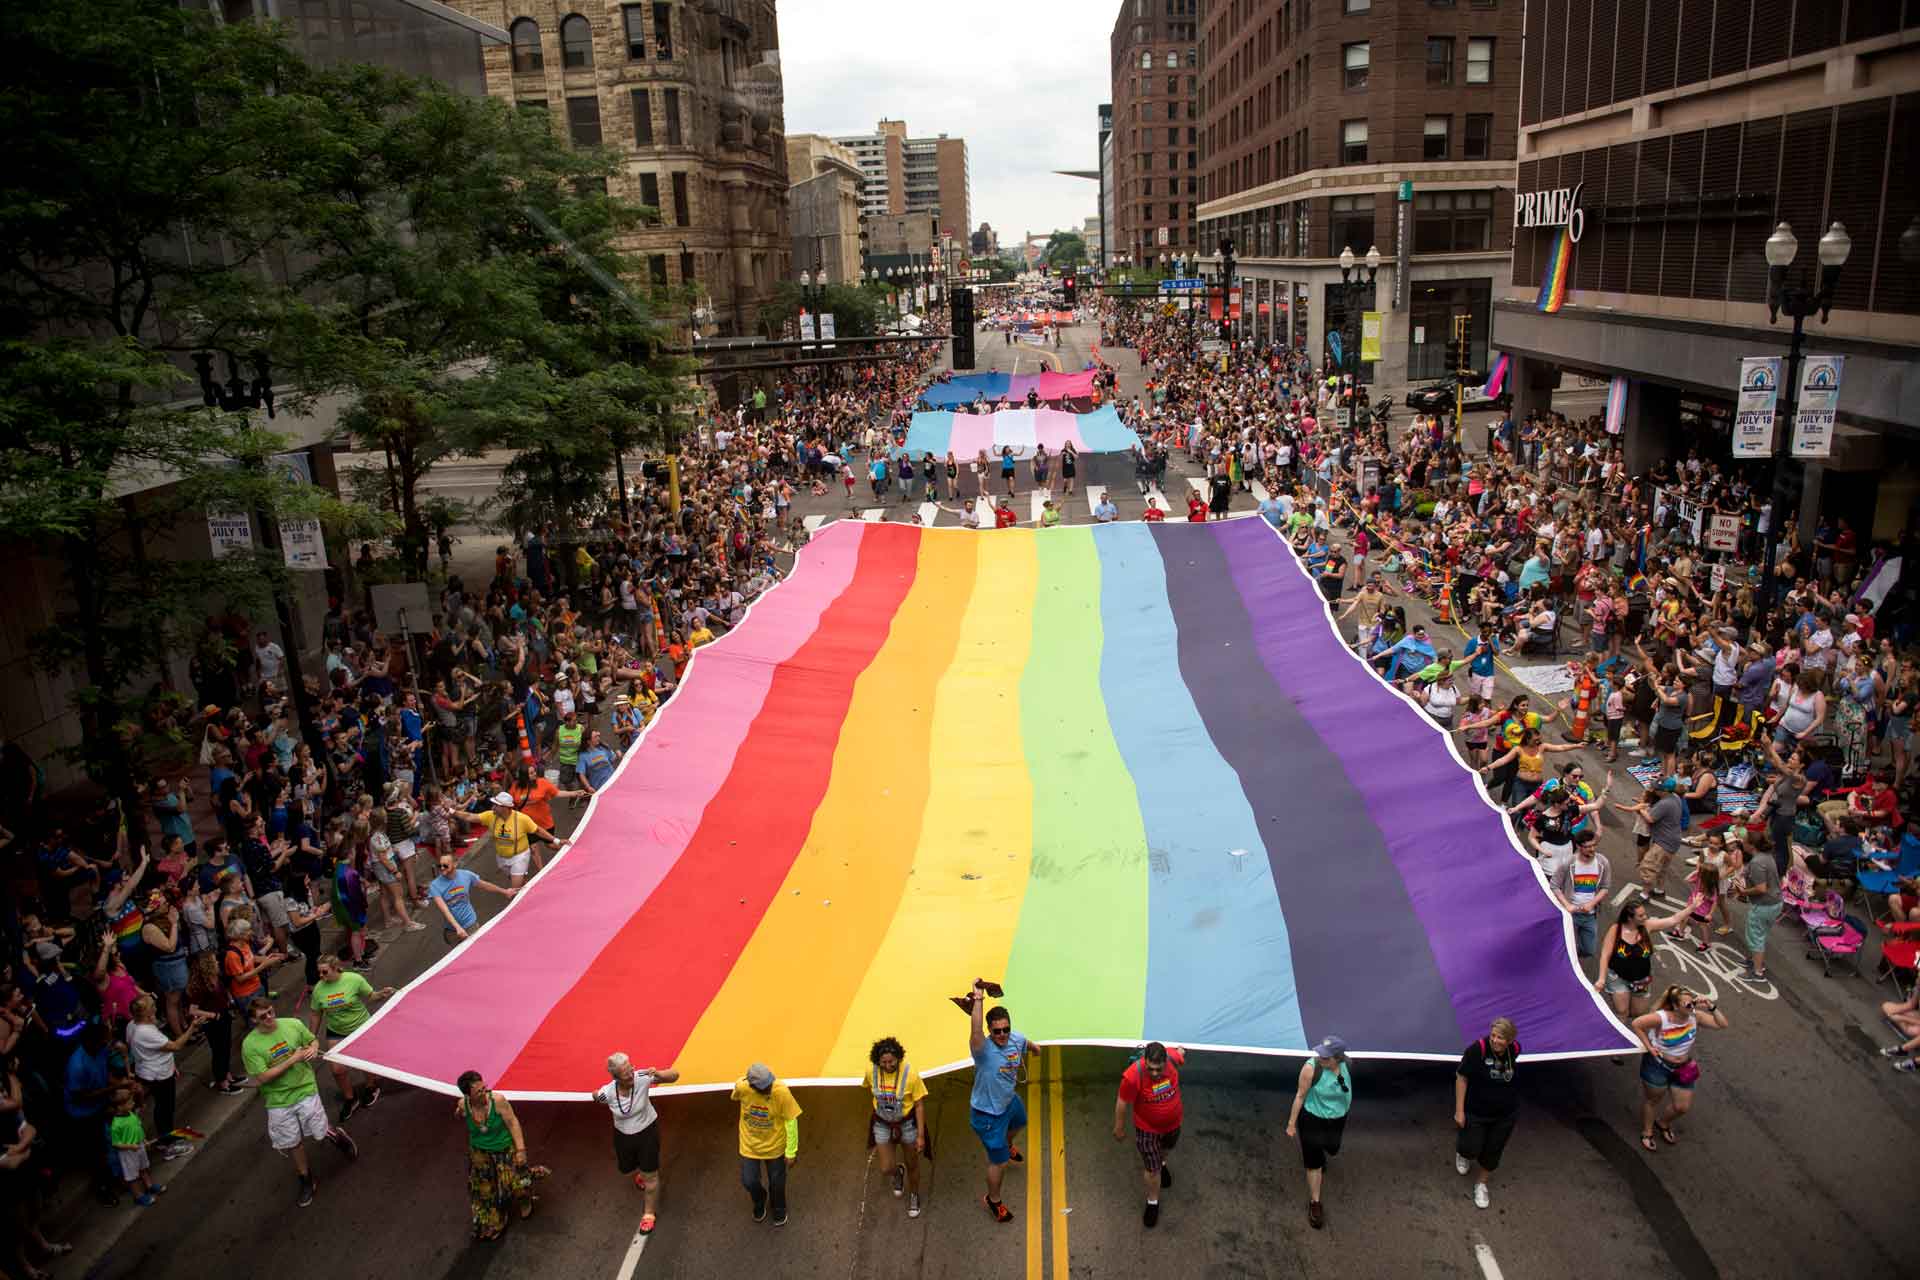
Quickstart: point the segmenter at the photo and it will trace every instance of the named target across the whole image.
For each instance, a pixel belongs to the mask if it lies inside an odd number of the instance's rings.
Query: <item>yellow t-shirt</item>
[[[731,1097],[740,1103],[739,1134],[739,1152],[742,1157],[761,1159],[782,1159],[786,1151],[786,1121],[800,1117],[802,1110],[784,1083],[776,1080],[769,1095],[758,1094],[743,1078],[736,1082]]]
[[[691,647],[698,647],[713,641],[715,637],[709,629],[703,626],[699,626],[694,629],[689,637],[689,643]]]
[[[510,858],[530,849],[530,834],[539,828],[533,819],[523,812],[516,810],[504,816],[497,813],[490,816],[490,829],[495,842],[497,857]]]
[[[929,1094],[915,1069],[906,1065],[904,1085],[899,1078],[899,1070],[892,1072],[881,1071],[877,1067],[870,1069],[868,1081],[875,1111],[880,1111],[882,1101],[898,1097],[903,1115],[911,1115],[914,1106]]]

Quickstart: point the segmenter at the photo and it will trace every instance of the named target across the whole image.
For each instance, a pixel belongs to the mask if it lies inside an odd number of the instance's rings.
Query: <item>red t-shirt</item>
[[[1009,508],[1003,506],[995,509],[995,528],[1004,528],[1014,526],[1017,520],[1016,513]]]
[[[1164,520],[1165,514],[1160,508],[1153,506],[1149,506],[1144,514],[1143,519],[1148,522],[1159,522]]]
[[[1119,1089],[1119,1099],[1131,1105],[1135,1127],[1145,1131],[1164,1134],[1179,1129],[1182,1122],[1182,1107],[1178,1066],[1182,1056],[1170,1049],[1164,1074],[1156,1080],[1147,1075],[1144,1060],[1136,1061],[1123,1074]]]
[[[1208,517],[1208,505],[1197,496],[1190,498],[1188,506],[1189,514],[1188,518],[1190,522],[1205,522]]]

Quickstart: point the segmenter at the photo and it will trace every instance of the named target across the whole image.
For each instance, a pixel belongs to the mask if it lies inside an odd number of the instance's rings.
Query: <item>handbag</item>
[[[1700,1065],[1696,1059],[1690,1059],[1685,1062],[1670,1069],[1670,1076],[1673,1083],[1683,1086],[1691,1087],[1695,1085],[1700,1075]]]

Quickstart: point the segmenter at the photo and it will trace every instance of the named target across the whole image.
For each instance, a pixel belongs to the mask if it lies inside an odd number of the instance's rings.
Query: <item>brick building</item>
[[[621,246],[645,263],[646,281],[659,286],[697,285],[712,319],[702,332],[724,336],[750,334],[781,280],[793,275],[787,206],[788,183],[775,0],[654,0],[648,3],[611,3],[601,0],[450,0],[452,6],[509,30],[509,46],[487,50],[487,91],[522,107],[549,112],[555,127],[581,145],[603,145],[620,153],[624,167],[612,193],[659,210],[657,220]]]
[[[1122,0],[1111,35],[1111,171],[1107,191],[1113,207],[1106,238],[1111,265],[1152,267],[1195,249],[1194,216],[1199,193],[1198,173],[1199,143],[1196,112],[1199,66],[1197,38],[1199,0]]]
[[[1341,334],[1343,355],[1357,345],[1360,312],[1382,312],[1382,360],[1361,365],[1362,378],[1394,387],[1440,375],[1455,315],[1466,315],[1475,365],[1485,367],[1493,290],[1508,274],[1524,4],[1519,0],[1243,0],[1209,5],[1200,40],[1201,194],[1198,243],[1204,264],[1226,237],[1234,243],[1241,296],[1240,331],[1323,356],[1329,332]],[[1371,289],[1349,310],[1337,258],[1349,246],[1358,258],[1377,246],[1384,262]]]
[[[1845,515],[1863,535],[1894,537],[1911,522],[1920,496],[1920,404],[1913,377],[1920,357],[1920,6],[1860,0],[1537,0],[1529,5],[1520,109],[1518,193],[1540,210],[1544,193],[1561,193],[1580,221],[1564,303],[1557,312],[1541,310],[1540,286],[1548,254],[1562,235],[1557,224],[1516,229],[1512,267],[1496,301],[1495,345],[1515,357],[1517,407],[1540,404],[1565,375],[1628,379],[1623,440],[1630,470],[1695,447],[1703,458],[1728,459],[1740,358],[1786,355],[1792,321],[1768,322],[1766,241],[1779,223],[1789,223],[1799,246],[1793,280],[1813,284],[1817,242],[1838,222],[1852,242],[1827,320],[1808,319],[1805,351],[1845,356],[1831,457],[1791,466],[1806,529],[1817,514]]]

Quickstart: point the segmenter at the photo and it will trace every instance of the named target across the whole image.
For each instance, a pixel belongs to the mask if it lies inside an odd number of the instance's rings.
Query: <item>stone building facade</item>
[[[454,7],[509,31],[509,44],[486,51],[487,91],[522,107],[547,111],[555,128],[581,145],[605,145],[623,160],[612,193],[656,209],[658,217],[621,247],[644,263],[643,285],[698,285],[703,335],[734,336],[753,333],[760,305],[771,301],[780,281],[793,275],[788,212],[788,177],[775,0],[652,0],[646,4],[593,0],[451,0]]]

